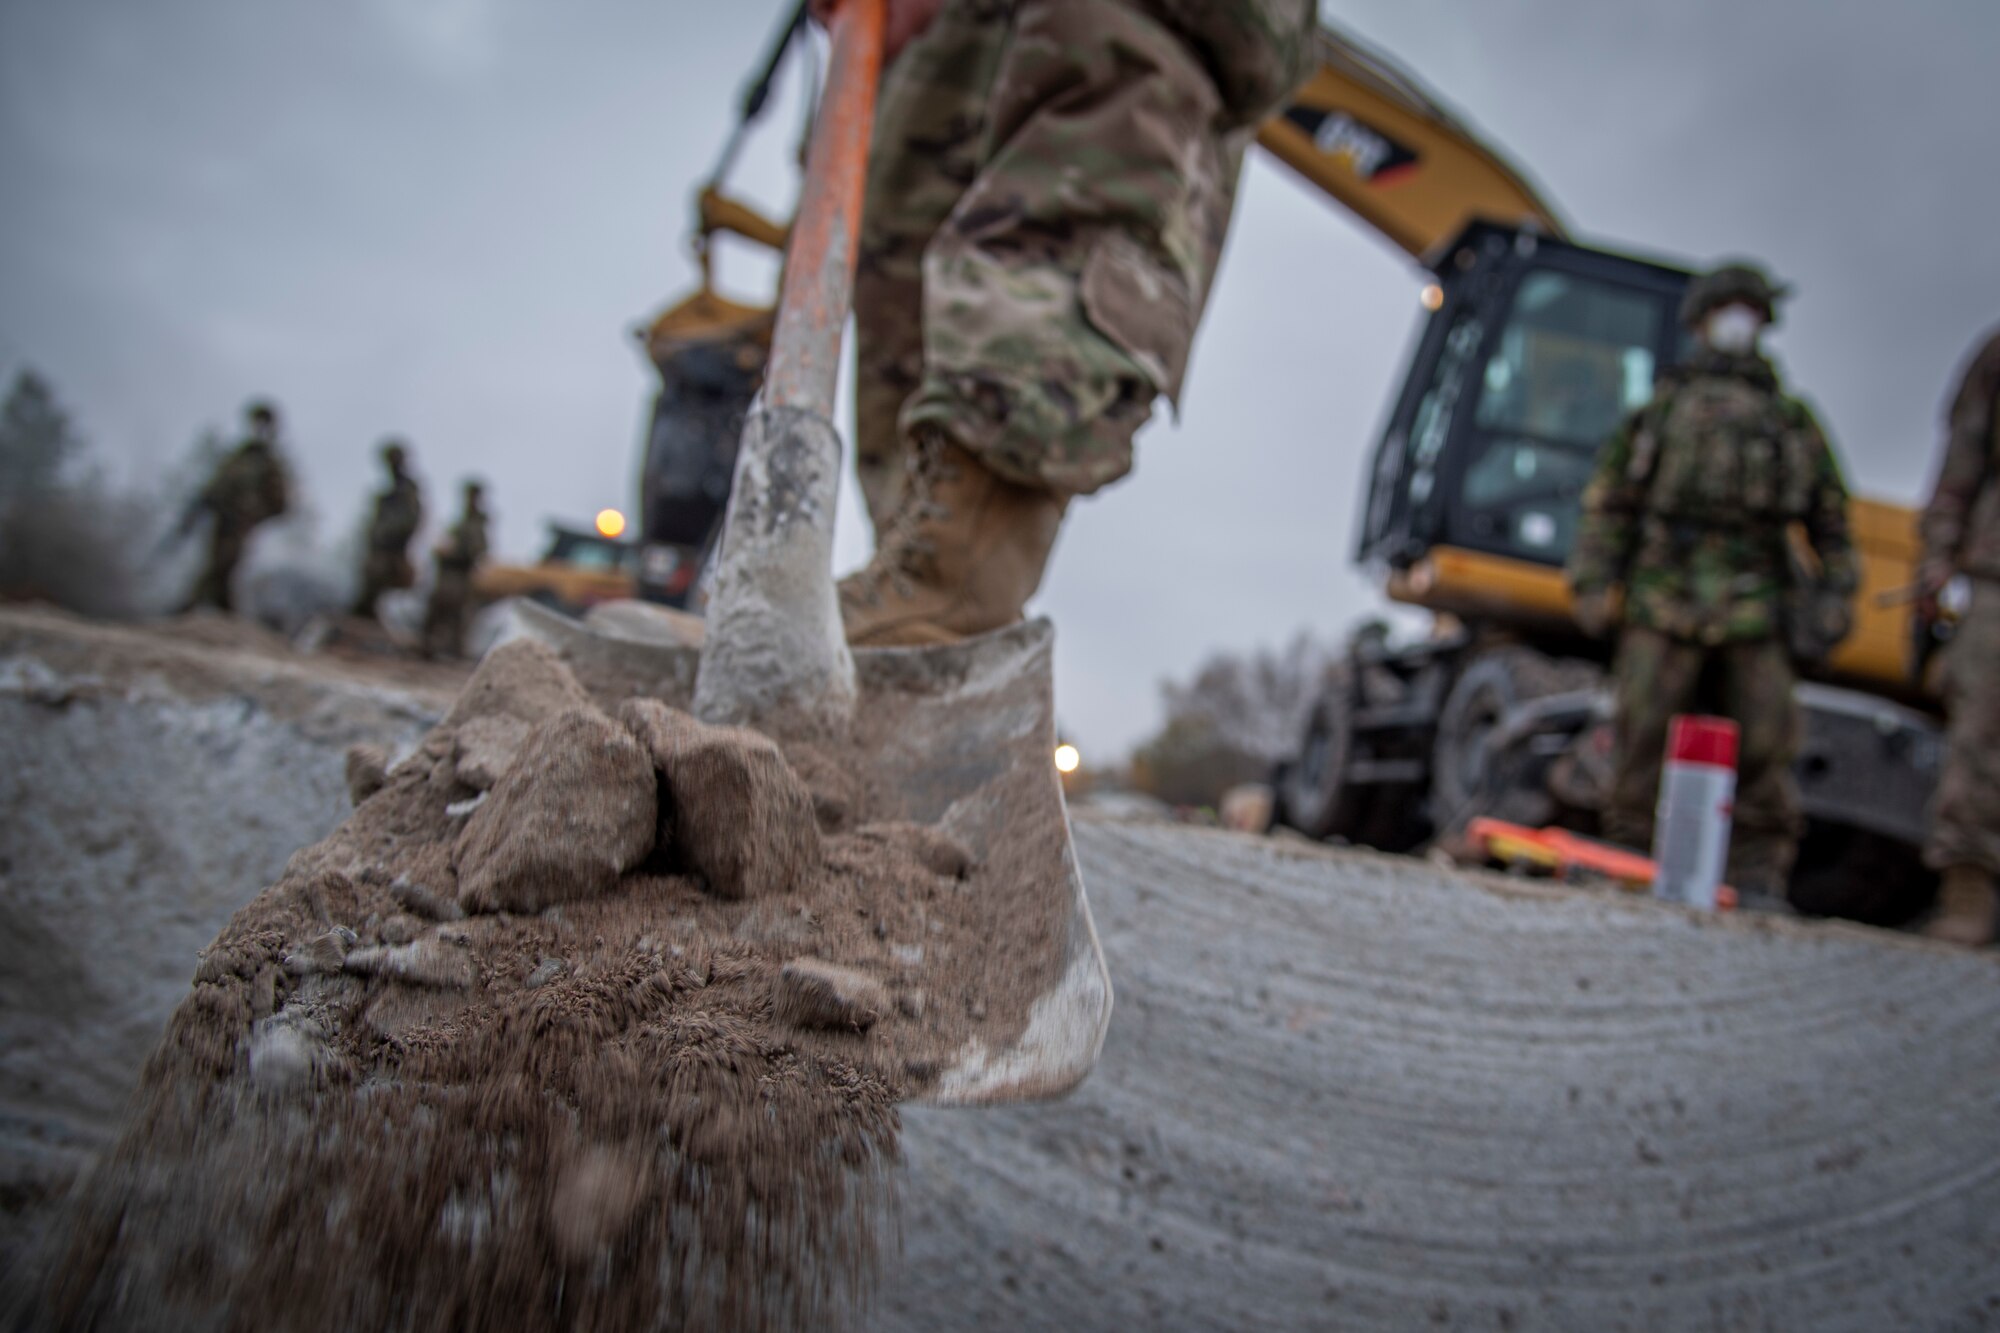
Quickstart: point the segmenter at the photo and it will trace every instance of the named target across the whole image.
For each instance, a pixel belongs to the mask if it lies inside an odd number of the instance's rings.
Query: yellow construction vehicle
[[[1685,351],[1675,312],[1691,275],[1684,266],[1577,242],[1533,185],[1407,74],[1347,36],[1321,32],[1318,73],[1260,133],[1260,144],[1412,256],[1432,277],[1421,293],[1425,322],[1375,453],[1355,552],[1393,599],[1434,613],[1428,640],[1394,648],[1382,632],[1359,634],[1310,715],[1297,755],[1276,773],[1277,818],[1308,834],[1406,850],[1486,814],[1529,824],[1592,825],[1609,769],[1605,650],[1576,631],[1562,571],[1597,448],[1625,413],[1649,400],[1656,374]],[[1911,606],[1892,592],[1910,584],[1917,556],[1914,516],[1906,507],[1858,498],[1850,514],[1864,572],[1853,634],[1798,693],[1808,726],[1797,772],[1809,825],[1791,892],[1797,906],[1891,924],[1921,911],[1934,887],[1915,856],[1940,751],[1933,697],[1910,682]]]
[[[634,597],[636,590],[637,547],[619,539],[625,523],[616,510],[601,511],[595,531],[588,531],[550,522],[548,542],[540,559],[535,564],[483,563],[474,574],[474,596],[480,604],[514,597],[524,598],[575,617],[597,603]]]

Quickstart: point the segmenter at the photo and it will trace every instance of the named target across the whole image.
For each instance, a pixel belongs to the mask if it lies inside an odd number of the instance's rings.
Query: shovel
[[[561,651],[589,688],[649,693],[711,722],[753,726],[780,739],[839,739],[863,752],[880,783],[871,818],[937,824],[968,847],[979,867],[972,889],[1017,892],[1042,906],[1008,946],[1045,953],[1024,971],[1053,979],[1033,1002],[1023,1034],[1003,1049],[970,1040],[916,1097],[939,1105],[974,1105],[1057,1097],[1075,1086],[1095,1063],[1109,1019],[1111,988],[1079,873],[1053,754],[1052,628],[1041,618],[947,647],[849,651],[831,573],[834,516],[843,449],[831,419],[843,328],[849,313],[865,171],[882,50],[883,0],[841,0],[829,24],[833,51],[787,256],[765,386],[745,420],[703,643],[699,650],[595,631],[528,604],[519,611],[527,629]]]

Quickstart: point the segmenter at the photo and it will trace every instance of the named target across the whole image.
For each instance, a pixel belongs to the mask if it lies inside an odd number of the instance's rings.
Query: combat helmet
[[[1726,263],[1694,279],[1689,285],[1680,308],[1680,321],[1684,327],[1695,329],[1710,311],[1733,302],[1749,304],[1761,310],[1767,323],[1776,323],[1777,303],[1789,295],[1791,290],[1788,285],[1777,283],[1758,265],[1740,260]]]
[[[384,439],[379,448],[379,454],[384,463],[394,469],[400,469],[407,459],[407,446],[401,438],[392,436]]]

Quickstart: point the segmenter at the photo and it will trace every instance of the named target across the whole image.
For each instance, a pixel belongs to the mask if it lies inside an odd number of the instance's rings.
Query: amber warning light
[[[626,527],[626,518],[619,510],[612,508],[600,510],[596,517],[596,530],[602,536],[608,539],[616,539],[622,535]]]

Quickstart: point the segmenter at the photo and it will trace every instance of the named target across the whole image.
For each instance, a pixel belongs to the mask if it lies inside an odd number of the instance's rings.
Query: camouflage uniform
[[[488,550],[487,519],[478,490],[468,489],[463,513],[435,554],[435,576],[426,610],[423,632],[423,651],[428,656],[457,656],[463,652],[467,616],[472,599],[472,574]]]
[[[362,562],[360,590],[353,608],[355,615],[374,618],[377,598],[386,590],[410,588],[416,579],[407,548],[422,521],[422,499],[416,481],[404,470],[402,449],[384,450],[384,458],[390,470],[390,487],[377,494]]]
[[[1604,446],[1588,489],[1569,575],[1579,598],[1623,584],[1624,622],[1616,659],[1617,756],[1605,824],[1607,836],[1628,846],[1649,847],[1668,723],[1675,713],[1710,711],[1735,719],[1741,729],[1737,796],[1728,874],[1734,884],[1760,892],[1783,893],[1802,824],[1791,768],[1800,734],[1782,611],[1791,577],[1786,549],[1787,525],[1801,524],[1822,566],[1821,586],[1845,600],[1858,585],[1858,569],[1847,530],[1846,491],[1828,443],[1806,405],[1782,393],[1774,369],[1759,355],[1704,351],[1663,378],[1651,402],[1628,419]]]
[[[1931,499],[1919,522],[1927,568],[1968,576],[1972,597],[1945,657],[1945,688],[1949,722],[1948,750],[1931,812],[1932,827],[1924,858],[1934,869],[1968,866],[2000,873],[2000,681],[1992,664],[2000,660],[2000,331],[1993,333],[1972,360],[1950,408],[1946,451]]]
[[[284,466],[269,435],[255,432],[225,458],[197,500],[197,506],[211,516],[207,560],[186,607],[207,606],[234,611],[233,577],[254,528],[285,513],[288,507],[289,485]]]
[[[1309,0],[946,0],[941,13],[892,63],[881,90],[857,275],[857,472],[879,533],[899,498],[906,440],[925,427],[941,431],[1003,479],[1067,496],[1091,492],[1131,470],[1133,438],[1160,393],[1177,402],[1193,336],[1225,238],[1241,156],[1256,126],[1306,74],[1315,15]]]

